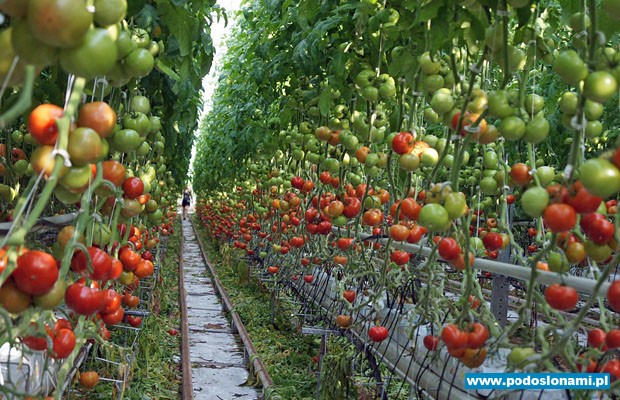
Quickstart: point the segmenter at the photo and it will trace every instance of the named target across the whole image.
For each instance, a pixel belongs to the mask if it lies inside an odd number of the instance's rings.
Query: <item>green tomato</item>
[[[442,115],[453,109],[455,104],[454,99],[450,90],[443,88],[434,93],[430,104],[432,108],[437,114]]]
[[[596,262],[602,262],[606,260],[610,257],[612,253],[612,249],[606,244],[599,245],[587,239],[584,244],[586,255]]]
[[[537,168],[535,175],[539,178],[540,182],[540,184],[544,187],[548,186],[550,183],[554,181],[556,173],[554,168],[549,166],[542,166]]]
[[[27,172],[29,164],[26,160],[18,160],[13,164],[13,168],[18,175],[22,176]]]
[[[544,188],[537,186],[533,186],[524,192],[521,198],[521,205],[528,216],[535,218],[540,217],[549,203],[549,196],[548,192]]]
[[[515,109],[509,105],[508,93],[504,90],[497,90],[489,92],[488,97],[488,109],[490,114],[498,118],[505,118],[511,116],[515,114]]]
[[[435,124],[439,123],[441,120],[440,116],[430,107],[426,107],[424,110],[424,120],[430,123]]]
[[[587,66],[576,51],[572,50],[565,50],[556,56],[553,65],[553,69],[560,77],[565,82],[572,85],[576,85],[588,76],[588,70]]]
[[[100,28],[94,28],[87,32],[82,42],[78,46],[61,49],[60,54],[60,61],[61,65],[65,71],[87,79],[92,79],[99,76],[104,76],[114,67],[117,57],[117,48],[115,42],[110,36],[107,30]]]
[[[136,154],[141,157],[144,157],[148,155],[151,151],[151,147],[148,142],[143,142],[136,150]]]
[[[485,169],[493,169],[497,168],[499,164],[499,160],[497,155],[495,151],[486,151],[483,156],[483,164],[482,164]]]
[[[523,120],[516,116],[510,116],[503,119],[498,127],[498,130],[503,137],[510,141],[515,141],[521,139],[525,134],[526,130],[526,126]]]
[[[77,203],[81,198],[81,194],[68,191],[68,190],[61,185],[57,185],[54,190],[54,195],[58,200],[64,204],[69,205]]]
[[[603,115],[604,107],[601,103],[589,100],[586,100],[584,108],[584,112],[586,117],[589,121],[593,121],[599,119]]]
[[[150,43],[150,37],[148,33],[145,29],[139,28],[134,28],[131,33],[131,38],[132,40],[138,48],[147,48]]]
[[[67,150],[71,158],[72,163],[77,166],[83,166],[96,161],[102,155],[102,141],[100,136],[95,130],[88,128],[81,127],[75,129],[70,132]]]
[[[441,164],[447,168],[452,168],[452,167],[454,163],[454,155],[450,154],[449,154],[445,156]]]
[[[535,94],[528,94],[525,96],[524,103],[525,111],[529,113],[531,116],[538,114],[543,109],[544,105],[544,99],[542,96]]]
[[[123,129],[114,133],[114,134],[111,138],[111,143],[114,149],[120,152],[125,153],[129,153],[137,149],[141,145],[143,140],[140,136],[135,130],[127,129]]]
[[[580,170],[580,177],[583,185],[591,194],[605,198],[607,198],[616,193],[620,190],[620,172],[616,166],[607,160],[599,158],[594,158],[586,161],[582,166]]]
[[[551,251],[548,255],[548,265],[550,270],[554,272],[561,273],[567,273],[570,267],[569,262],[564,252],[556,251]]]
[[[447,210],[442,205],[435,203],[430,203],[423,206],[419,215],[418,223],[426,228],[431,232],[442,232],[447,230],[450,225],[450,218]]]
[[[444,201],[444,206],[449,215],[450,219],[455,219],[464,216],[467,211],[467,204],[465,196],[462,192],[452,192],[445,196]]]
[[[371,102],[378,102],[379,100],[380,95],[379,93],[379,89],[373,86],[367,86],[362,89],[360,93],[363,98]]]
[[[603,131],[603,126],[601,122],[599,121],[589,121],[586,123],[585,134],[586,138],[591,139],[599,138],[601,135]]]
[[[596,71],[589,74],[586,79],[584,85],[584,95],[590,100],[602,103],[606,102],[608,100],[617,92],[618,86],[616,79],[612,74],[606,71]]]
[[[88,184],[92,177],[92,171],[91,166],[88,164],[80,167],[78,166],[73,166],[69,168],[66,174],[60,179],[59,183],[63,186],[68,190],[73,192],[80,193]]]
[[[429,52],[426,52],[418,57],[418,61],[423,72],[427,75],[435,75],[439,73],[441,65],[438,61],[433,61]]]
[[[470,245],[473,249],[477,251],[481,251],[484,250],[484,245],[481,238],[474,236],[475,237],[470,237]]]
[[[149,119],[144,113],[138,112],[134,112],[125,115],[123,119],[123,128],[133,130],[139,133],[143,137],[147,135],[151,128]]]
[[[325,168],[332,174],[337,174],[339,171],[340,167],[340,163],[337,159],[333,158],[326,158],[324,162]]]
[[[577,111],[578,101],[578,95],[574,92],[564,92],[560,98],[559,106],[562,111],[567,114],[575,115]]]
[[[127,9],[127,0],[94,0],[95,11],[93,17],[95,23],[100,26],[106,27],[118,23],[125,17]]]
[[[58,56],[58,48],[44,43],[37,39],[32,33],[25,19],[16,18],[12,20],[12,29],[11,40],[12,46],[16,54],[22,60],[28,63],[44,66],[54,63]]]
[[[146,49],[142,48],[137,48],[130,53],[123,61],[123,67],[126,73],[134,77],[139,78],[144,77],[149,74],[152,70],[154,66],[154,58],[152,54]]]
[[[528,122],[526,126],[525,132],[523,138],[526,142],[536,144],[543,142],[548,136],[550,129],[550,125],[548,121],[545,117],[541,115],[537,115]]]
[[[419,168],[420,164],[420,158],[416,154],[412,153],[406,153],[408,154],[403,154],[399,156],[398,160],[400,168],[406,171],[414,171]]]
[[[420,157],[421,164],[426,167],[432,167],[436,165],[439,160],[439,155],[438,151],[431,147],[426,149],[422,152],[422,153]]]
[[[498,185],[496,180],[492,177],[484,177],[480,182],[480,189],[483,194],[491,196],[496,194],[498,190]]]
[[[440,75],[436,74],[434,75],[430,75],[426,77],[425,78],[423,82],[424,86],[424,87],[428,92],[432,94],[438,90],[444,87],[444,82],[445,84],[443,77]]]
[[[534,355],[536,355],[536,351],[530,347],[516,347],[512,349],[507,358],[508,366],[515,369],[522,368],[533,361]]]
[[[125,30],[121,30],[118,35],[116,40],[117,54],[117,60],[121,60],[131,53],[136,47],[135,43],[131,39],[131,34]]]

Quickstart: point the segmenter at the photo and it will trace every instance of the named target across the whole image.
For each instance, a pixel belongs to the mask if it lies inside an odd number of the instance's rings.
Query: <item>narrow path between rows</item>
[[[191,365],[193,400],[208,400],[259,399],[259,391],[252,387],[244,385],[248,377],[248,371],[244,362],[243,352],[238,336],[232,333],[229,323],[223,312],[221,303],[215,292],[211,279],[208,274],[191,222],[183,219],[182,226],[184,242],[182,250],[183,272],[187,316],[189,351],[189,360]],[[191,398],[184,395],[185,399]]]

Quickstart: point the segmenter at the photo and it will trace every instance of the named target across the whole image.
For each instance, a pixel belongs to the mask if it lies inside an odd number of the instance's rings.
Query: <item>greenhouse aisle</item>
[[[231,333],[230,325],[223,312],[221,303],[215,292],[200,250],[194,231],[189,221],[182,221],[184,242],[183,249],[183,273],[187,307],[189,351],[192,374],[193,400],[259,399],[259,393],[255,388],[244,385],[248,377],[248,371],[244,362],[242,349],[237,336]]]

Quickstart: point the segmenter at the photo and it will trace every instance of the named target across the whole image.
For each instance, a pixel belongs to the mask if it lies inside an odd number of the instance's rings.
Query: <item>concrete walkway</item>
[[[192,373],[193,400],[234,400],[259,399],[259,391],[250,386],[244,386],[249,374],[243,359],[243,353],[239,339],[232,334],[228,321],[222,311],[222,306],[215,292],[202,257],[194,231],[189,221],[182,221],[184,244],[182,251],[187,309],[189,334],[189,350]]]

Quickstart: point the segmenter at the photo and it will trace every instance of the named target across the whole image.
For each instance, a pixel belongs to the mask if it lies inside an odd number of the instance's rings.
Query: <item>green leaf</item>
[[[285,0],[282,5],[281,10],[282,14],[285,14],[286,11],[292,3],[292,0]]]
[[[327,89],[322,91],[319,97],[319,102],[318,104],[319,110],[322,116],[328,116],[332,103],[332,98],[331,89]]]
[[[516,11],[518,19],[518,27],[521,27],[527,25],[529,21],[532,14],[531,9],[530,7],[526,6],[527,7],[522,7],[517,9]]]
[[[438,15],[441,8],[445,6],[445,0],[433,0],[421,8],[418,14],[418,21],[423,22],[433,19]]]
[[[128,17],[132,17],[138,14],[138,13],[144,6],[146,4],[146,0],[132,0],[127,2],[127,15]]]
[[[138,26],[149,29],[153,27],[157,23],[159,19],[159,15],[156,8],[149,4],[145,4],[143,8],[139,11],[135,17],[135,22]]]
[[[176,39],[179,45],[180,55],[183,57],[190,55],[192,50],[192,38],[190,22],[192,19],[188,11],[182,8],[173,5],[165,0],[157,0],[157,9],[160,14],[160,18],[163,25],[165,25]]]
[[[307,29],[310,23],[312,23],[318,12],[320,8],[320,4],[315,0],[302,0],[300,4],[297,6],[298,16],[298,23],[303,29]]]
[[[158,58],[156,64],[156,68],[160,71],[168,76],[175,81],[178,81],[180,78],[178,74],[167,65],[165,63],[162,59],[163,58]]]

